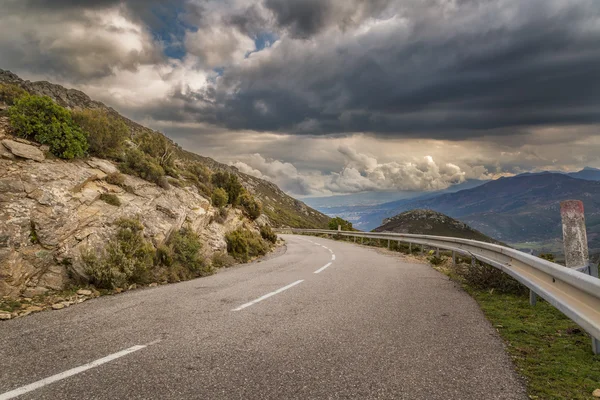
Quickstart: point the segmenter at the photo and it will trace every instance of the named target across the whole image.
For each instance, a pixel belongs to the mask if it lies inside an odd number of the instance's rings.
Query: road
[[[526,399],[525,389],[504,349],[502,342],[473,300],[443,275],[424,264],[412,263],[381,250],[320,238],[283,235],[288,246],[266,260],[225,270],[211,277],[104,297],[58,311],[40,313],[0,324],[0,399],[149,399]]]

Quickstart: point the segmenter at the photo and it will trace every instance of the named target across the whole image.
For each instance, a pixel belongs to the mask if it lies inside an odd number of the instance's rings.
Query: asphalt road
[[[21,399],[446,399],[527,399],[526,393],[496,333],[474,301],[443,275],[424,264],[414,264],[380,250],[318,238],[284,235],[288,247],[266,260],[225,270],[211,277],[95,299],[60,311],[44,312],[0,324],[0,400],[17,397]]]

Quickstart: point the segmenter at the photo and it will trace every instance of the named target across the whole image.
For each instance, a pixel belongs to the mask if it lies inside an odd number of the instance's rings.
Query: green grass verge
[[[463,284],[466,290],[478,303],[486,316],[495,327],[507,345],[508,350],[518,370],[527,380],[528,392],[531,399],[592,399],[592,392],[600,387],[600,356],[592,354],[590,337],[577,325],[547,302],[539,300],[535,306],[530,306],[528,297],[511,294],[501,294],[473,289]]]

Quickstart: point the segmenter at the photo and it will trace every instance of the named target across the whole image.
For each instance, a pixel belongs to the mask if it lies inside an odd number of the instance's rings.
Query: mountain
[[[446,194],[430,199],[405,203],[396,208],[393,212],[398,213],[413,209],[430,209],[456,218],[489,236],[523,249],[546,250],[560,251],[559,243],[562,236],[560,209],[560,202],[569,199],[578,199],[584,202],[588,235],[591,251],[596,252],[600,249],[600,182],[577,179],[563,174],[551,173],[521,175],[509,178],[501,178],[478,187],[450,194]]]
[[[186,151],[167,137],[163,137],[175,148],[176,157],[181,160],[199,162],[205,165],[210,169],[214,171],[222,170],[231,172],[237,175],[246,189],[262,202],[264,212],[269,218],[274,227],[286,226],[302,228],[321,228],[326,227],[329,219],[326,215],[313,209],[302,202],[289,196],[279,189],[275,184],[243,173],[231,166],[220,163],[210,158],[202,156]],[[93,100],[83,92],[73,89],[68,89],[56,84],[44,81],[32,82],[21,79],[16,74],[0,69],[0,83],[16,85],[33,94],[50,97],[58,104],[69,109],[99,109],[104,110],[115,118],[124,122],[130,130],[133,136],[139,135],[149,132],[153,134],[161,134],[137,123],[123,116],[113,109],[100,102]]]
[[[466,224],[448,216],[431,210],[416,209],[399,214],[384,221],[383,225],[375,229],[374,232],[389,232],[454,237],[468,239],[492,243],[498,243],[497,241],[472,228]]]
[[[567,174],[568,176],[579,179],[595,181],[600,181],[600,169],[590,167],[586,167],[582,170],[574,173],[571,173]]]

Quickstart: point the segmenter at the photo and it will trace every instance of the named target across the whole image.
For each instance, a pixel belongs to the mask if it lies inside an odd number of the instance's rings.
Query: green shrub
[[[220,171],[212,175],[212,184],[217,187],[223,189],[227,192],[228,196],[228,203],[234,205],[238,205],[241,196],[245,191],[238,178],[236,175],[225,171]]]
[[[243,262],[247,262],[252,258],[266,254],[268,250],[268,247],[259,235],[248,230],[242,229],[238,229],[238,230],[231,232],[226,235],[227,249],[229,254],[237,260]]]
[[[211,261],[211,263],[213,267],[218,269],[223,268],[227,268],[233,266],[235,263],[235,259],[229,255],[225,252],[221,252],[213,254]]]
[[[250,194],[246,192],[241,195],[239,200],[241,205],[248,216],[253,220],[257,219],[261,215],[262,207]]]
[[[225,206],[228,202],[228,195],[226,191],[224,189],[220,188],[216,188],[213,192],[211,197],[213,205],[216,207],[221,207]]]
[[[260,233],[262,238],[274,244],[277,242],[277,236],[272,230],[270,226],[266,225],[265,225],[260,228]]]
[[[99,288],[112,289],[120,287],[125,287],[132,283],[147,284],[151,277],[150,273],[154,257],[154,247],[143,238],[143,227],[138,219],[121,219],[116,222],[118,228],[114,238],[108,244],[103,252],[99,255],[90,251],[82,251],[85,272],[89,275],[90,283]]]
[[[211,223],[215,222],[219,224],[223,224],[226,222],[228,215],[228,209],[225,207],[223,207],[219,209],[218,213],[212,216],[209,223]]]
[[[73,119],[87,136],[89,147],[89,153],[95,156],[103,158],[116,157],[123,151],[123,146],[125,141],[129,135],[129,130],[123,121],[110,115],[104,110],[91,110],[76,111],[72,112]]]
[[[0,83],[0,101],[10,106],[14,105],[16,101],[22,97],[29,95],[25,90],[18,86],[17,85]]]
[[[333,218],[329,221],[328,226],[330,230],[338,230],[338,226],[341,226],[341,230],[346,231],[352,231],[353,229],[352,223],[343,219],[339,217],[334,217],[336,218]]]
[[[169,186],[168,182],[165,176],[165,171],[154,159],[138,149],[129,149],[125,154],[124,161],[119,166],[122,172],[137,176],[148,181],[155,183],[160,186],[167,189]]]
[[[100,195],[100,199],[110,205],[117,206],[117,207],[121,206],[121,202],[118,196],[114,194],[108,193],[103,193]]]
[[[207,265],[204,261],[200,252],[202,245],[198,236],[190,227],[186,227],[175,233],[169,238],[169,243],[173,256],[173,264],[177,264],[187,269],[196,276],[203,276],[210,275],[213,271],[210,265]]]
[[[10,122],[18,136],[48,145],[51,153],[60,158],[69,159],[84,156],[88,148],[87,138],[80,128],[73,120],[69,111],[55,103],[48,96],[24,96],[16,100],[14,106],[9,109]]]
[[[125,182],[125,178],[122,174],[118,172],[113,172],[115,173],[108,174],[105,180],[106,180],[107,183],[118,186],[123,186]]]
[[[176,178],[176,174],[172,174],[171,172],[174,168],[174,159],[173,155],[175,150],[173,144],[163,135],[157,132],[151,132],[147,131],[135,137],[135,141],[138,145],[139,150],[141,151],[151,158],[167,172]]]
[[[171,248],[165,244],[162,244],[157,247],[156,251],[155,260],[155,264],[163,266],[168,267],[172,266],[174,257],[173,252]]]

